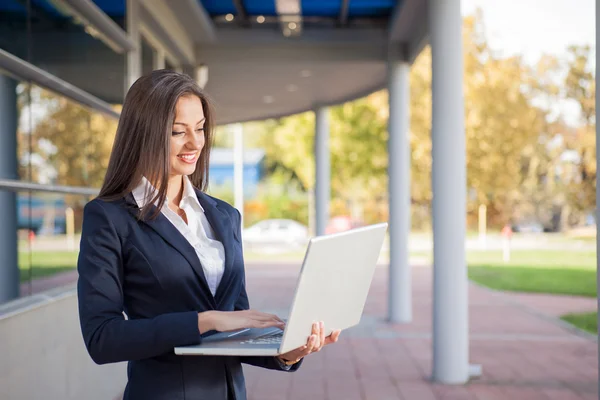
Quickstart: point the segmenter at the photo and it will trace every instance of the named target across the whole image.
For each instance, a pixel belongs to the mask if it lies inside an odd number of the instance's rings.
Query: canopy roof
[[[386,64],[389,57],[412,60],[422,48],[427,36],[426,2],[421,0],[222,0],[140,0],[142,5],[139,15],[144,41],[142,48],[144,73],[152,69],[152,45],[159,43],[167,53],[167,66],[182,66],[188,73],[195,74],[198,66],[205,65],[208,72],[207,91],[216,104],[218,123],[236,122],[288,115],[312,109],[317,106],[335,104],[363,96],[386,86]],[[25,1],[17,0],[0,0],[0,48],[109,103],[121,103],[124,95],[127,48],[132,45],[125,33],[125,0],[32,0],[31,41],[28,41]],[[91,4],[101,15],[86,14]]]

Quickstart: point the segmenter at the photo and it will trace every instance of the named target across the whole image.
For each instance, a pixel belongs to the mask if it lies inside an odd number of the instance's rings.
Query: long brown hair
[[[170,139],[175,116],[177,102],[181,96],[192,95],[197,96],[201,101],[205,118],[204,133],[205,145],[201,152],[196,169],[189,177],[193,185],[201,190],[206,191],[208,183],[210,150],[212,146],[212,139],[214,119],[212,107],[206,95],[194,80],[187,75],[164,69],[154,71],[138,79],[131,87],[126,96],[119,121],[106,175],[98,198],[105,200],[116,200],[125,197],[137,186],[144,176],[155,186],[157,192],[141,210],[140,219],[148,217],[155,202],[157,206],[150,218],[155,218],[166,201],[167,187],[170,169]]]

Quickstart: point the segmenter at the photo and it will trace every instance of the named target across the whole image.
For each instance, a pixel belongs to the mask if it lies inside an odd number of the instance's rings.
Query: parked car
[[[511,227],[514,232],[525,233],[541,233],[545,231],[544,227],[541,223],[534,221],[526,221],[528,222],[523,222],[515,224]]]
[[[296,221],[287,219],[269,219],[261,221],[250,227],[243,230],[243,239],[245,248],[254,250],[258,249],[263,250],[282,251],[306,247],[309,237],[308,228],[302,224]]]

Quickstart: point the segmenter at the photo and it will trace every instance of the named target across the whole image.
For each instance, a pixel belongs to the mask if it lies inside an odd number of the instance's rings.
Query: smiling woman
[[[157,191],[142,210],[142,216],[147,217],[153,203],[157,203],[152,217],[156,217],[166,200],[169,181],[172,176],[189,176],[192,184],[202,190],[206,190],[208,182],[210,151],[213,129],[213,113],[211,105],[206,95],[189,76],[166,70],[159,70],[143,77],[134,83],[127,95],[120,120],[106,176],[99,197],[108,200],[115,200],[124,196],[135,188],[144,175],[152,184]],[[123,174],[128,170],[131,174]],[[172,132],[171,136],[164,133]],[[203,150],[205,144],[210,144]],[[177,189],[181,189],[180,182]]]
[[[284,327],[284,323],[278,316],[249,309],[241,237],[241,215],[232,205],[204,193],[207,186],[213,115],[207,98],[191,77],[168,70],[156,70],[135,82],[126,96],[105,181],[99,197],[85,206],[78,269],[78,295],[81,329],[90,357],[99,364],[129,361],[128,382],[124,396],[124,400],[201,399],[246,399],[242,362],[274,370],[293,371],[299,368],[303,357],[338,339],[339,330],[325,338],[325,326],[316,323],[305,345],[276,357],[203,357],[175,356],[174,347],[201,343],[206,334],[250,328]]]

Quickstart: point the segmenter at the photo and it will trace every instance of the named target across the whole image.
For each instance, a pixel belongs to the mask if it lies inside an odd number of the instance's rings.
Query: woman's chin
[[[196,166],[195,164],[191,165],[179,166],[176,168],[172,168],[172,175],[183,175],[187,176],[192,174],[195,172]]]

